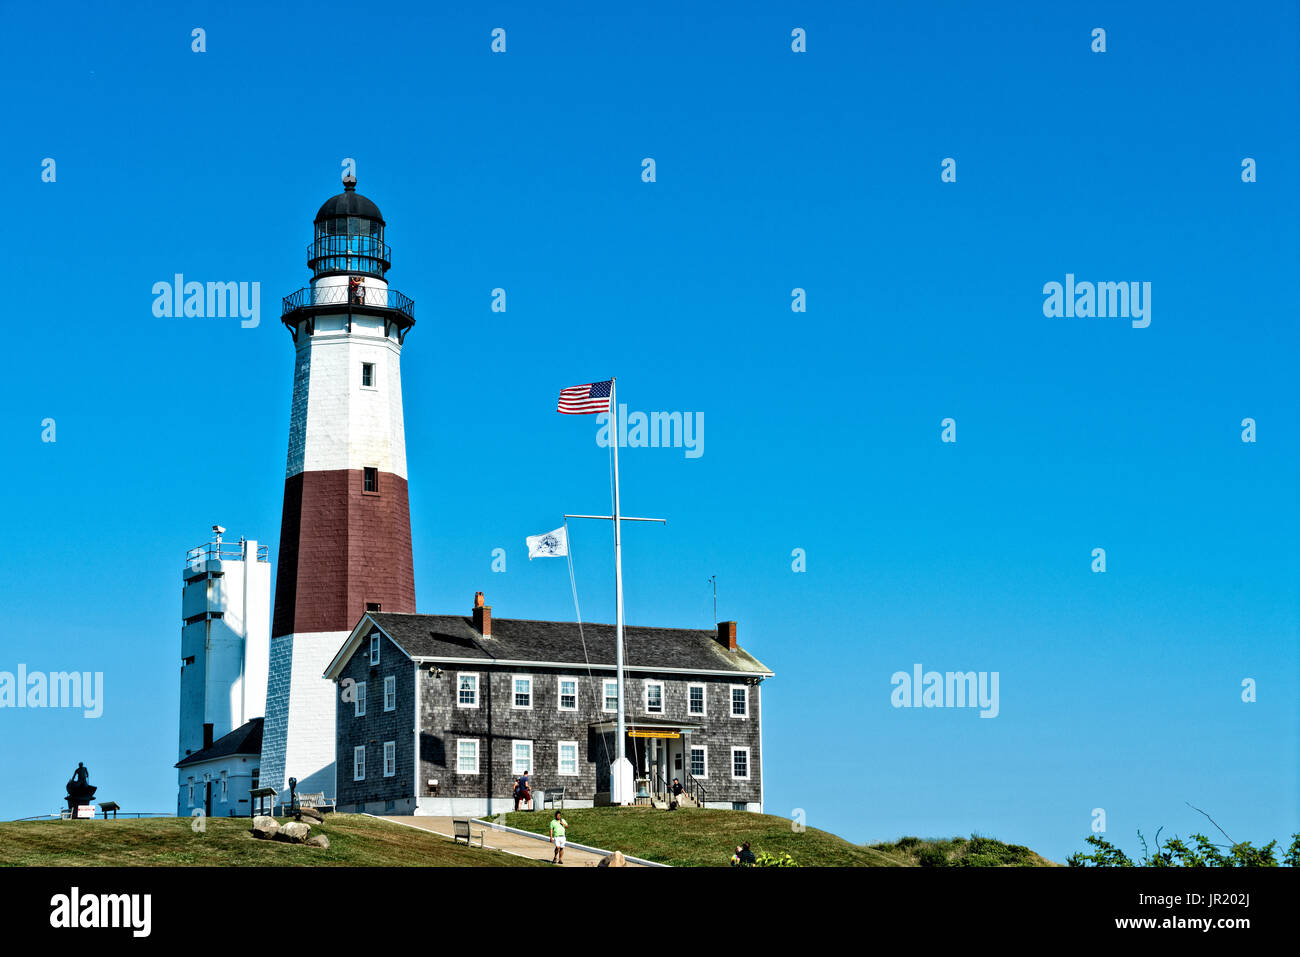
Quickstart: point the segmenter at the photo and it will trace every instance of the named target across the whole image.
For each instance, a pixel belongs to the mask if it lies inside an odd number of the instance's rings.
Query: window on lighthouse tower
[[[367,493],[378,493],[378,470],[374,467],[365,467],[363,470],[363,491]]]

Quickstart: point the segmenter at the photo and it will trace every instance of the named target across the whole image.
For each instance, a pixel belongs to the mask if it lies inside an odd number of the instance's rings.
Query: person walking
[[[513,795],[514,799],[514,809],[517,813],[521,801],[528,802],[531,798],[531,794],[529,784],[529,773],[526,769],[522,776],[517,780]]]
[[[551,842],[554,847],[552,864],[562,864],[567,832],[567,822],[562,816],[560,811],[556,811],[554,819],[549,824]]]

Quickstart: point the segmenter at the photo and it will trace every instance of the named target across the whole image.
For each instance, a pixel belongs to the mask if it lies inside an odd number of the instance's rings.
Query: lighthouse
[[[271,634],[260,782],[284,793],[289,777],[296,777],[299,791],[335,793],[335,685],[321,675],[365,611],[415,613],[415,601],[400,368],[402,346],[414,322],[414,301],[388,286],[390,252],[385,240],[386,223],[376,203],[357,192],[355,176],[344,176],[344,191],[328,199],[317,212],[308,251],[311,284],[284,298],[282,320],[294,345],[294,372],[281,529]]]

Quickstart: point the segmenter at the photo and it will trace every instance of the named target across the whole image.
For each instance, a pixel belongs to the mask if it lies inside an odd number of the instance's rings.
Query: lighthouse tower
[[[414,302],[386,284],[391,255],[384,238],[386,224],[376,204],[355,190],[355,177],[345,176],[343,192],[325,201],[316,215],[308,256],[311,284],[284,299],[282,321],[294,338],[295,366],[281,532],[274,603],[261,772],[261,784],[285,791],[288,777],[297,777],[299,791],[335,793],[335,685],[321,676],[355,624],[366,611],[414,613],[415,601],[399,357],[405,337],[414,323]]]

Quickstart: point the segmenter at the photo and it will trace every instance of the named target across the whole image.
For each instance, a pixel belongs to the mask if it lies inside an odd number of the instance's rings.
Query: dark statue
[[[296,793],[297,779],[294,777],[289,777],[288,782],[290,790],[290,802],[289,806],[291,813],[298,811],[298,798]]]
[[[80,761],[78,767],[66,786],[66,799],[70,810],[75,812],[77,807],[91,804],[97,788],[88,784],[88,770]]]

